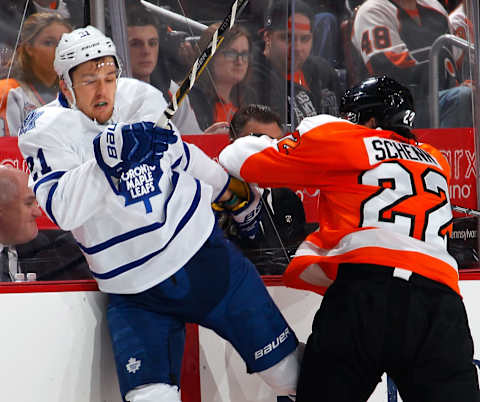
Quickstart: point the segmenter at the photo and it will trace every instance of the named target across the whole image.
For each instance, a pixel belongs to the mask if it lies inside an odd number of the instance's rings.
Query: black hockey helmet
[[[384,75],[377,77],[371,77],[366,79],[356,86],[346,90],[341,100],[340,111],[342,118],[346,119],[357,124],[362,124],[368,121],[373,116],[376,120],[378,126],[384,129],[389,129],[404,135],[409,134],[413,124],[415,115],[413,98],[408,88],[405,87],[389,77]]]

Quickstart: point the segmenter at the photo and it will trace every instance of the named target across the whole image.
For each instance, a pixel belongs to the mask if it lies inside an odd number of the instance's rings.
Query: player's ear
[[[271,32],[269,31],[264,31],[263,34],[263,38],[265,45],[265,50],[269,50],[271,46]]]
[[[73,101],[73,97],[70,90],[67,86],[67,85],[63,79],[60,79],[59,82],[59,86],[60,90],[70,103],[74,102]]]
[[[368,121],[366,121],[363,125],[369,128],[374,129],[378,127],[377,121],[376,121],[375,117],[371,117]]]

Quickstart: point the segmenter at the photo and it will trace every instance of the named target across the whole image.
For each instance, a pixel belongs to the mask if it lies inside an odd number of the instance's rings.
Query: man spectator
[[[168,40],[167,27],[162,23],[140,3],[132,3],[127,10],[127,27],[129,51],[133,77],[140,80],[151,84],[161,91],[166,98],[170,98],[178,88],[177,84],[173,81],[169,67],[175,58],[178,51],[177,45],[172,50]],[[203,131],[199,126],[197,119],[190,105],[190,100],[187,94],[172,120],[182,134],[199,134]]]
[[[386,74],[409,87],[414,97],[416,108],[416,127],[429,127],[429,122],[429,52],[435,40],[440,36],[450,32],[448,15],[443,6],[436,0],[368,0],[359,7],[355,18],[353,43],[362,56],[364,63],[371,74]],[[457,76],[453,54],[445,48],[440,56],[440,76],[434,78],[439,80],[440,88],[439,95],[440,127],[472,127],[472,92],[470,86],[457,84],[462,80]]]
[[[293,19],[291,13],[291,4],[289,0],[275,1],[265,20],[265,26],[263,34],[264,47],[263,54],[259,55],[259,59],[254,67],[254,82],[253,87],[258,91],[259,103],[268,105],[281,116],[283,122],[290,123],[291,107],[293,111],[293,126],[297,125],[303,118],[323,113],[335,115],[338,113],[338,99],[340,92],[338,77],[335,71],[325,59],[311,56],[313,37],[312,31],[313,21],[313,14],[310,8],[300,0],[295,2],[295,14]],[[293,101],[291,101],[290,81],[293,81]],[[296,35],[292,39],[293,29]],[[293,20],[296,26],[292,29]]]
[[[449,14],[449,18],[454,34],[464,40],[474,45],[474,28],[472,22],[467,16],[467,11],[463,0],[458,3],[458,5]],[[462,77],[465,80],[471,79],[475,63],[474,52],[472,49],[468,49],[457,52],[459,57],[456,57],[457,69],[461,71]]]
[[[260,213],[258,231],[250,238],[242,235],[230,214],[221,214],[220,219],[221,225],[229,238],[239,246],[244,254],[251,260],[262,275],[278,275],[282,274],[302,240],[319,225],[314,223],[310,224],[306,223],[305,213],[302,202],[295,192],[286,187],[258,189],[262,194],[262,209]],[[234,115],[230,124],[230,137],[232,141],[245,136],[252,135],[260,136],[265,134],[271,138],[278,139],[284,136],[280,117],[266,105],[251,104],[240,108]]]
[[[0,165],[0,251],[4,251],[0,258],[0,267],[5,262],[8,254],[10,273],[0,270],[0,281],[24,280],[27,273],[34,273],[36,280],[63,280],[86,279],[91,278],[86,262],[70,232],[54,229],[38,230],[36,220],[42,214],[32,191],[28,186],[28,174],[17,169]]]
[[[36,220],[42,214],[38,206],[33,192],[28,186],[28,175],[24,172],[13,168],[0,166],[0,248],[2,253],[0,260],[2,272],[0,272],[2,282],[5,281],[15,280],[15,275],[19,273],[18,268],[16,251],[14,246],[26,243],[34,239],[38,235],[38,230]]]

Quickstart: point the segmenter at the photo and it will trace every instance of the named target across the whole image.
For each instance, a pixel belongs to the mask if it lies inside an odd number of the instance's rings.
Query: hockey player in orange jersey
[[[297,251],[284,276],[287,285],[326,294],[315,317],[305,353],[297,393],[297,402],[344,402],[367,401],[385,371],[394,379],[404,401],[439,402],[471,402],[480,400],[477,375],[473,363],[473,344],[463,303],[459,292],[457,263],[446,249],[447,232],[451,230],[452,215],[448,191],[450,167],[440,152],[432,146],[418,143],[411,129],[416,114],[409,90],[390,78],[383,76],[368,79],[346,92],[342,99],[341,110],[345,119],[322,115],[304,119],[293,134],[278,140],[252,136],[239,139],[222,151],[220,161],[231,174],[263,186],[303,186],[320,188],[320,229],[307,237]]]

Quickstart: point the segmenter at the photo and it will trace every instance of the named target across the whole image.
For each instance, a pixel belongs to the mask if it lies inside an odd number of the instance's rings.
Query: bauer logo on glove
[[[121,124],[121,123],[110,125],[94,139],[94,145],[95,157],[100,168],[104,171],[107,176],[112,176],[118,179],[124,171],[129,169],[132,163],[139,164],[145,163],[154,164],[163,157],[163,153],[167,151],[169,144],[173,144],[178,140],[173,130],[161,128],[156,126],[151,122],[140,122],[132,124]]]
[[[231,211],[233,219],[236,223],[239,230],[239,234],[244,237],[251,239],[254,239],[259,230],[259,220],[262,207],[261,195],[257,188],[253,186],[248,186],[249,190],[249,194],[248,199],[242,203],[236,208]]]

